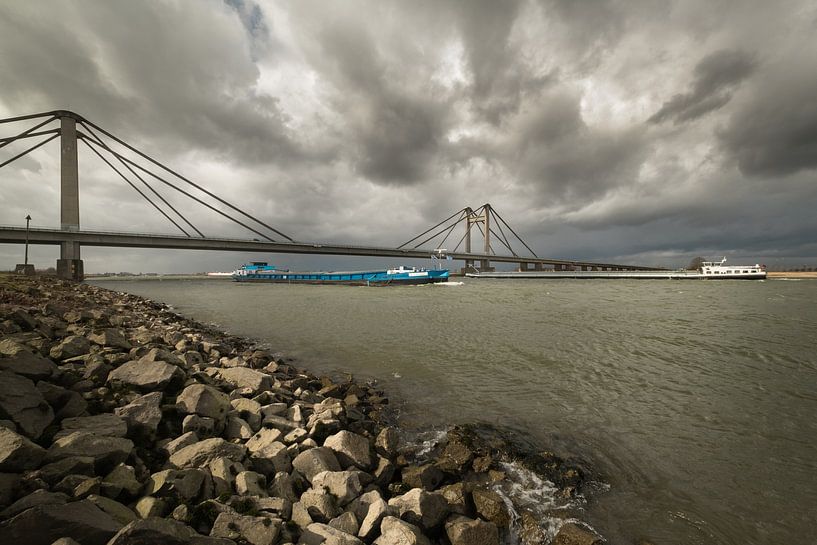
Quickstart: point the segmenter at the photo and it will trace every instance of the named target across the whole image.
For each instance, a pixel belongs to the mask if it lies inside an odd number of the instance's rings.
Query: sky
[[[493,0],[344,1],[188,0],[62,0],[0,2],[0,118],[61,109],[75,112],[298,241],[396,246],[464,207],[490,203],[540,257],[682,267],[697,255],[778,266],[817,265],[817,5],[813,1]],[[180,232],[84,145],[79,151],[81,227],[96,230],[174,233]],[[28,213],[33,227],[59,226],[59,146],[56,140],[0,169],[0,225],[22,225]],[[186,272],[233,269],[244,260],[264,258],[283,265],[345,268],[366,260],[182,251],[85,248],[85,272]],[[207,236],[255,238],[253,234],[156,182],[156,188]],[[53,266],[58,252],[54,247],[35,247],[30,250],[37,267]],[[22,261],[19,245],[0,245],[0,270]],[[0,163],[38,141],[33,139],[0,148]],[[0,137],[13,136],[36,123],[0,124]]]

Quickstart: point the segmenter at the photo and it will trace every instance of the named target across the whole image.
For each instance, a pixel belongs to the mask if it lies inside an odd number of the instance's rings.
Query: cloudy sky
[[[64,108],[75,111],[295,239],[395,246],[462,208],[490,202],[540,256],[677,266],[698,255],[757,260],[773,265],[817,264],[817,6],[813,1],[494,0],[426,1],[102,0],[7,1],[0,4],[0,118]],[[173,233],[178,230],[84,146],[80,148],[81,220],[83,228]],[[59,226],[59,152],[56,141],[0,170],[0,224],[22,224],[29,213],[35,226]],[[184,271],[228,268],[252,255],[83,249],[87,270]],[[210,236],[256,236],[155,184],[200,230]],[[21,261],[19,247],[0,244],[0,269]],[[45,247],[32,250],[38,266],[50,266],[57,250]],[[0,148],[1,163],[37,140]],[[35,123],[0,125],[0,137],[12,136]],[[275,262],[304,260],[277,256]]]

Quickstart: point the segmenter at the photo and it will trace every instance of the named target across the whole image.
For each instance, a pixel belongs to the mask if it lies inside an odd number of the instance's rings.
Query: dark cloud
[[[652,123],[660,123],[671,120],[676,124],[692,121],[720,108],[727,104],[731,99],[736,87],[756,70],[757,63],[753,56],[745,52],[736,50],[720,50],[705,56],[695,67],[690,91],[675,95],[668,101],[648,120]]]

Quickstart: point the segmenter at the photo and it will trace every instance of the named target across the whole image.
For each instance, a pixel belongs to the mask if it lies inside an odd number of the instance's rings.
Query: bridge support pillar
[[[66,231],[78,231],[80,227],[79,210],[79,183],[76,128],[76,118],[66,112],[60,117],[61,163],[61,230]],[[79,281],[83,280],[84,274],[80,251],[80,243],[72,241],[65,241],[60,244],[60,257],[57,262],[57,275],[61,278]]]
[[[480,260],[480,272],[494,272],[495,268],[490,266],[490,261],[486,259],[482,259],[484,260]]]

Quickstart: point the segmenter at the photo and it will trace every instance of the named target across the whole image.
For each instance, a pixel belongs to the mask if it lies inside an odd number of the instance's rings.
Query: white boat
[[[702,262],[699,271],[700,277],[704,279],[766,279],[766,270],[764,265],[756,264],[751,266],[747,265],[733,266],[727,265],[725,256],[720,262]]]

